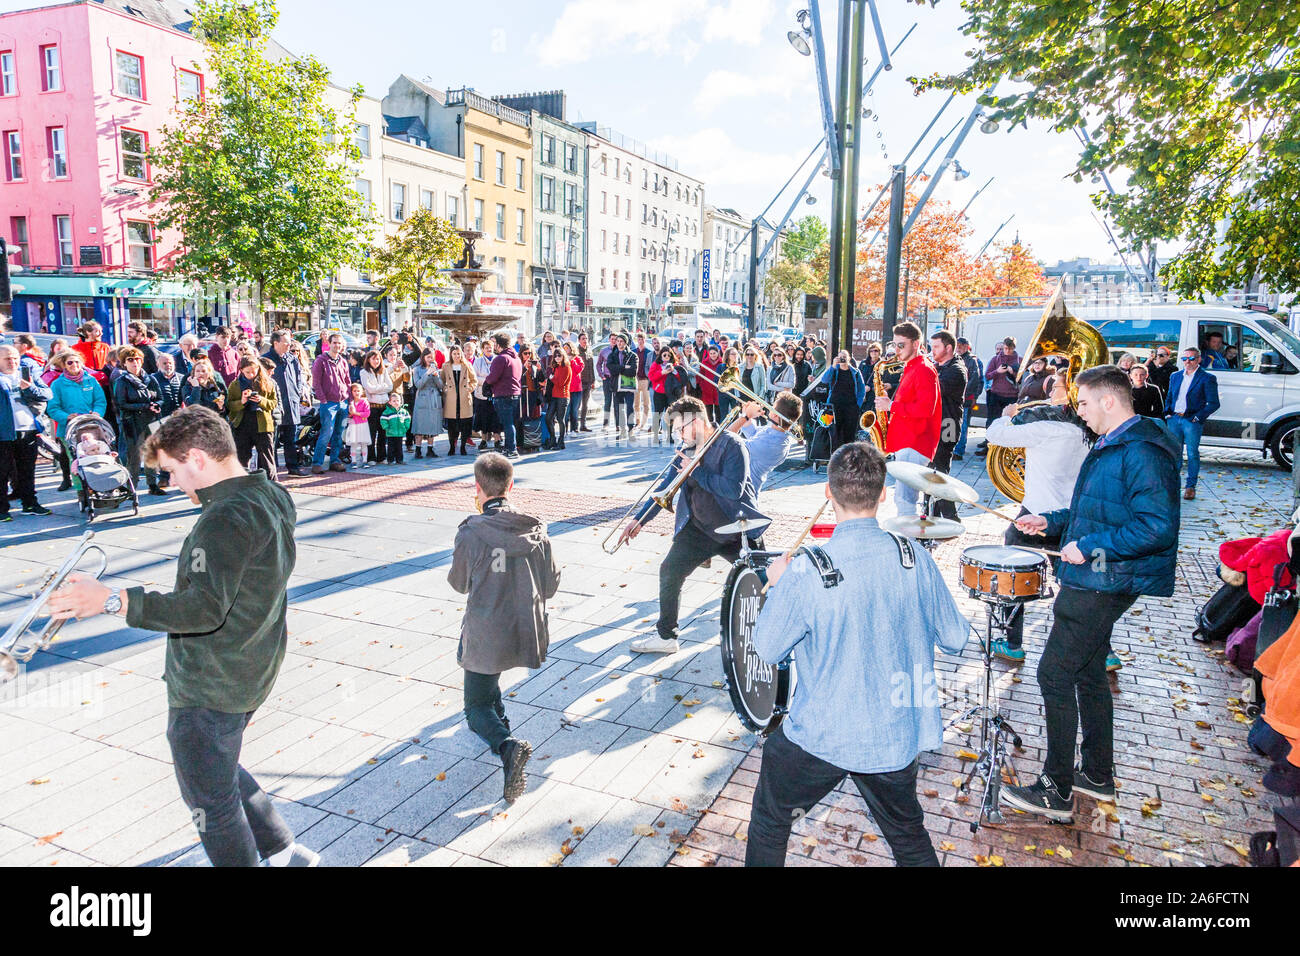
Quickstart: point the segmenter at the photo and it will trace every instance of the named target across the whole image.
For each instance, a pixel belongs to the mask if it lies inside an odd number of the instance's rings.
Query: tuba
[[[1096,328],[1071,314],[1063,299],[1063,278],[1048,302],[1022,362],[1020,378],[1036,358],[1066,358],[1069,364],[1065,372],[1070,405],[1077,402],[1076,377],[1082,370],[1109,363],[1109,351],[1103,336]],[[1025,449],[990,445],[986,466],[990,479],[999,492],[1017,502],[1024,501]],[[1020,407],[1026,408],[1045,403],[1031,402]]]
[[[870,409],[863,412],[860,418],[858,440],[871,442],[883,454],[886,446],[888,414]],[[889,397],[882,378],[886,372],[892,376],[901,373],[905,363],[898,361],[888,362],[883,357],[876,364],[873,371],[873,393],[876,398]]]

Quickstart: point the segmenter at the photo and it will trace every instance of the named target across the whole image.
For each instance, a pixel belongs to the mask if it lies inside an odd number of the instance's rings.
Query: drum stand
[[[982,702],[950,721],[948,727],[967,721],[978,714],[981,722],[981,746],[976,760],[959,788],[961,793],[969,793],[973,779],[978,776],[984,780],[984,789],[979,811],[970,827],[972,833],[977,832],[981,819],[993,824],[1006,822],[1000,810],[1000,792],[1004,764],[1014,774],[1015,770],[1007,742],[1018,749],[1022,746],[1022,739],[997,708],[992,697],[992,645],[994,628],[1005,631],[1015,605],[997,599],[995,579],[993,595],[980,598],[985,602],[987,617],[983,653],[985,676]]]

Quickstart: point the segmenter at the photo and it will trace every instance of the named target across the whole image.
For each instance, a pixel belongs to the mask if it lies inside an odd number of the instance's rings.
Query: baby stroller
[[[309,464],[320,434],[321,428],[318,408],[314,406],[303,411],[295,435],[295,443],[301,457],[305,455]]]
[[[105,419],[91,412],[70,417],[63,439],[72,465],[71,476],[82,513],[86,515],[88,522],[93,521],[97,511],[112,510],[129,501],[134,514],[138,514],[139,500],[133,480],[126,469],[112,452],[116,444],[116,436],[113,428]],[[78,446],[85,439],[105,447],[103,453],[78,456]]]
[[[833,407],[828,403],[824,404],[815,400],[808,403],[807,411],[812,427],[811,437],[806,441],[806,450],[807,460],[812,464],[814,473],[827,464],[831,455],[835,425],[835,417]]]

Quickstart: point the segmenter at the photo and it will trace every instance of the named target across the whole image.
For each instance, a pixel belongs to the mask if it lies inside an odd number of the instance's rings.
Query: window
[[[552,177],[544,176],[541,179],[541,189],[540,208],[545,211],[555,211],[555,182]]]
[[[527,293],[525,275],[525,262],[522,260],[517,260],[516,267],[516,291],[520,293]]]
[[[359,178],[355,180],[355,188],[368,207],[371,202],[371,184],[369,180]]]
[[[625,236],[624,250],[624,254],[630,256],[630,235]]]
[[[505,186],[505,153],[501,151],[496,151],[496,184]]]
[[[62,89],[61,78],[61,69],[58,45],[48,45],[41,47],[41,55],[43,66],[43,83],[42,90],[47,91],[56,91]]]
[[[506,220],[506,206],[503,204],[496,204],[496,238],[499,240],[505,240]]]
[[[16,94],[16,81],[14,55],[13,51],[2,51],[0,55],[0,95],[9,96]]]
[[[74,266],[73,249],[73,238],[70,217],[66,216],[55,216],[54,222],[57,253],[60,266]]]
[[[362,157],[367,158],[371,157],[370,132],[370,128],[369,124],[356,123],[355,128],[354,142]]]
[[[620,178],[620,159],[616,156],[614,160],[614,178],[616,179]]]
[[[542,162],[548,165],[555,165],[555,141],[554,136],[547,134],[543,134],[541,141]]]
[[[152,225],[147,222],[132,222],[127,222],[128,260],[131,267],[137,269],[153,269]]]
[[[143,181],[148,179],[146,161],[147,137],[144,132],[124,129],[120,133],[121,159],[122,177]]]
[[[23,170],[21,154],[21,134],[17,131],[6,131],[4,135],[4,141],[6,172],[6,178],[11,181],[23,179]]]
[[[626,183],[630,184],[632,181],[632,169],[630,163],[625,166],[624,175],[624,179]]]
[[[542,252],[541,257],[543,261],[553,263],[555,254],[554,239],[554,226],[551,224],[543,224],[541,237],[542,243]]]
[[[526,243],[526,211],[522,208],[517,208],[516,213],[516,243]]]
[[[606,269],[601,267],[600,272],[600,289],[605,289],[607,284],[606,279]]]
[[[1247,326],[1230,323],[1200,321],[1198,341],[1202,352],[1200,367],[1215,373],[1224,372],[1258,372],[1266,354],[1275,350],[1260,334]],[[1210,347],[1210,334],[1222,336],[1221,357],[1212,357],[1204,351]]]
[[[16,264],[23,265],[30,265],[28,228],[26,217],[11,217],[11,228],[12,244],[19,249]]]
[[[521,191],[525,190],[525,160],[518,156],[515,160],[515,188]]]
[[[178,93],[180,102],[196,101],[203,102],[203,83],[202,76],[196,72],[180,69],[178,73]],[[363,155],[369,156],[368,149]],[[368,141],[368,129],[367,131],[367,143]]]
[[[613,235],[613,248],[612,250],[614,255],[618,255],[620,248],[619,235],[616,231]]]
[[[641,250],[640,255],[642,259],[646,258],[648,250],[648,246],[646,238],[641,238]]]
[[[475,231],[483,231],[484,219],[484,200],[480,199],[474,199],[474,227]]]
[[[649,185],[649,170],[644,168],[643,173],[643,180],[642,189],[648,189]]]
[[[403,183],[391,183],[391,217],[398,222],[405,220],[406,206],[406,187]]]
[[[617,216],[620,214],[620,208],[621,198],[617,195],[615,195],[614,211],[614,215]]]
[[[577,146],[573,144],[565,144],[565,169],[569,172],[576,173],[577,169],[578,157]]]
[[[504,276],[506,261],[503,257],[494,257],[492,260],[492,267],[496,275],[496,291],[502,292],[505,291],[505,276]]]
[[[601,241],[600,250],[603,252],[607,251],[607,234],[606,230],[601,229]]]
[[[473,177],[478,180],[483,180],[484,176],[484,149],[482,144],[475,143],[473,147]]]
[[[647,291],[647,276],[645,272],[641,272],[641,291],[643,292]]]
[[[420,189],[420,205],[421,209],[432,212],[434,211],[434,192],[431,190]]]
[[[447,200],[447,218],[452,225],[458,227],[459,225],[459,197],[448,193]]]
[[[624,291],[630,291],[630,271],[625,271],[624,276]]]
[[[613,288],[617,290],[619,282],[619,269],[614,269],[612,274],[613,282]]]
[[[602,191],[601,196],[601,213],[604,214],[608,211],[607,201],[608,195],[606,191]]]
[[[566,216],[572,216],[576,215],[576,188],[574,184],[570,183],[564,183],[564,211]]]
[[[48,130],[48,146],[50,158],[51,174],[54,179],[62,179],[68,176],[66,136],[65,128],[59,127],[53,127]]]
[[[117,93],[136,99],[144,99],[143,76],[143,65],[141,57],[118,51],[115,55]]]
[[[632,217],[632,202],[629,200],[626,204],[625,218],[630,221]]]

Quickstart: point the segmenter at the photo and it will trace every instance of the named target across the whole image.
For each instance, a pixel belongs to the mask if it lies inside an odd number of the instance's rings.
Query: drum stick
[[[969,505],[1005,520],[1015,526],[1020,518],[1017,517],[1011,517],[997,510],[987,507],[975,502],[968,502]],[[1043,551],[1048,554],[1059,557],[1061,553],[1042,549],[1034,548],[1033,550]],[[1044,532],[1037,532],[1037,536],[1042,536]]]
[[[820,517],[826,508],[830,503],[830,499],[826,499],[804,528],[792,546],[782,554],[780,560],[784,560],[788,561],[790,558],[800,546]],[[765,594],[772,584],[766,582],[760,594]]]

